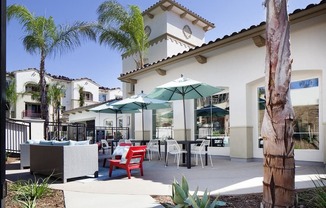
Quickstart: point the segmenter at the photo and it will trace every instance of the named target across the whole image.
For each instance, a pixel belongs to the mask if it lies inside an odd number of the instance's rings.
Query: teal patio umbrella
[[[137,110],[126,108],[120,108],[120,109],[113,106],[111,105],[116,102],[118,101],[114,101],[112,102],[108,102],[95,107],[88,110],[95,112],[102,113],[104,113],[115,114],[116,126],[116,132],[115,132],[117,135],[117,130],[118,124],[117,119],[118,121],[118,114],[122,114],[135,113],[139,112],[139,110]]]
[[[166,108],[170,108],[170,104],[168,102],[161,100],[150,98],[145,94],[144,94],[142,90],[141,93],[122,100],[114,103],[111,105],[117,109],[122,109],[137,110],[141,110],[142,114],[142,138],[144,141],[144,110],[148,110]]]
[[[202,108],[196,110],[197,116],[211,116],[222,117],[229,114],[229,111],[226,110],[216,106],[212,105],[207,105],[209,106],[206,106]]]
[[[207,97],[219,92],[224,89],[216,87],[197,81],[181,76],[182,77],[175,80],[159,86],[154,89],[147,97],[168,101],[173,100],[182,100],[183,102],[184,125],[184,133],[185,139],[187,142],[186,127],[186,122],[185,103],[185,99],[195,99],[203,97]]]

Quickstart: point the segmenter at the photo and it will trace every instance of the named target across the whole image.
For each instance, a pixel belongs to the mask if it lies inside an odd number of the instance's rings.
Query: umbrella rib
[[[178,90],[178,88],[174,88],[173,90],[166,88],[165,89],[167,90],[172,92],[172,93],[168,100],[172,100],[170,99],[174,96],[172,95],[175,94]]]
[[[200,97],[204,97],[203,96],[196,88],[200,87],[202,85],[197,85],[196,87],[190,86],[188,86],[192,89],[187,92],[188,93],[193,90],[193,91],[197,92],[197,93]]]

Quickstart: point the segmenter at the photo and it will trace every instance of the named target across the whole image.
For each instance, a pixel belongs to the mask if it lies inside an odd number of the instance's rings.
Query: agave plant
[[[183,175],[182,180],[180,185],[176,179],[174,179],[174,181],[172,184],[172,198],[173,202],[177,205],[177,207],[183,208],[184,207],[189,207],[189,204],[185,201],[188,199],[189,193],[189,188],[188,183],[185,177]]]
[[[198,196],[198,186],[195,192],[191,195],[189,192],[189,186],[187,181],[185,177],[183,175],[182,180],[180,185],[176,179],[175,178],[173,183],[172,184],[172,195],[171,197],[175,205],[175,206],[170,205],[166,205],[167,207],[186,208],[192,207],[195,208],[212,208],[220,206],[225,206],[226,204],[225,202],[219,201],[217,196],[214,201],[210,201],[210,196],[206,189],[203,195],[204,196]]]
[[[187,204],[191,204],[191,207],[196,208],[212,208],[220,206],[224,206],[225,204],[224,202],[218,201],[218,197],[215,198],[213,202],[211,202],[210,197],[210,196],[207,191],[207,188],[205,191],[203,196],[201,197],[200,198],[197,194],[198,190],[198,187],[193,195],[189,195],[188,199],[186,200]]]
[[[322,177],[323,176],[318,176],[317,181],[312,180],[313,184],[314,182],[315,188],[314,193],[312,197],[313,197],[314,201],[314,206],[318,208],[326,207],[326,178]]]

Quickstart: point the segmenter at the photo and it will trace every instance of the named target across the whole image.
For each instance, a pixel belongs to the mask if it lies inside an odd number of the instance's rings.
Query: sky
[[[68,77],[72,79],[84,78],[88,78],[96,82],[101,86],[111,88],[122,87],[121,83],[118,79],[122,70],[122,60],[120,52],[95,42],[87,41],[73,51],[54,57],[50,57],[46,59],[45,66],[46,72],[52,75],[60,75]],[[175,0],[180,4],[202,17],[215,24],[215,28],[206,33],[206,43],[217,39],[257,24],[265,20],[266,10],[263,4],[264,0]],[[82,21],[93,22],[97,20],[97,15],[96,11],[98,7],[105,0],[7,0],[7,5],[16,4],[21,4],[37,16],[53,17],[56,24],[64,25],[77,21]],[[21,26],[17,21],[14,20],[7,23],[7,72],[31,68],[35,68],[39,69],[40,56],[27,53],[22,44],[22,39],[24,32]],[[118,0],[123,6],[138,5],[142,12],[159,1],[157,0]],[[291,13],[296,9],[304,9],[307,5],[312,4],[320,3],[321,0],[289,0],[288,5],[288,12]]]

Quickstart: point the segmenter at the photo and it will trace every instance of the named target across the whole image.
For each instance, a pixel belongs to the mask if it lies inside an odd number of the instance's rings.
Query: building
[[[86,108],[90,108],[99,104],[122,97],[122,90],[119,88],[106,88],[101,86],[89,78],[71,79],[64,76],[57,76],[49,74],[46,74],[45,80],[49,86],[55,83],[58,83],[64,87],[64,95],[61,99],[61,104],[58,115],[58,109],[54,109],[53,105],[49,104],[49,122],[57,122],[59,115],[59,120],[64,123],[75,123],[77,122],[85,124],[87,122],[79,119],[78,121],[69,119],[69,114],[65,113],[75,109]],[[26,120],[40,120],[41,118],[40,102],[38,100],[32,99],[33,92],[38,92],[39,74],[38,70],[33,68],[14,71],[7,74],[7,81],[8,85],[11,81],[15,80],[18,97],[17,101],[11,108],[11,113],[10,111],[11,118]],[[84,98],[84,102],[83,106],[80,106],[81,91]]]
[[[148,31],[151,43],[147,58],[148,64],[138,69],[129,56],[123,58],[123,72],[119,78],[123,83],[124,98],[141,92],[149,93],[157,86],[179,78],[181,74],[187,77],[226,89],[223,94],[213,96],[213,103],[229,109],[229,114],[226,119],[228,144],[224,147],[212,147],[211,151],[218,155],[228,156],[233,160],[243,160],[248,161],[259,158],[263,158],[260,131],[264,103],[265,55],[265,23],[263,22],[208,43],[204,43],[204,36],[206,31],[214,27],[210,22],[174,1],[170,0],[161,0],[143,12],[146,29]],[[297,10],[290,14],[291,34],[292,72],[291,93],[292,101],[296,115],[294,136],[295,142],[295,160],[326,163],[326,135],[326,92],[324,87],[326,78],[326,61],[324,57],[326,45],[326,1],[322,0],[318,5],[310,5],[301,10]],[[188,138],[194,139],[198,138],[198,127],[195,111],[204,100],[187,100],[186,104],[187,114],[187,130]],[[173,101],[172,125],[173,137],[177,139],[183,139],[182,101]],[[148,138],[155,137],[158,120],[160,112],[154,111],[145,111],[145,132]],[[131,128],[135,130],[135,138],[140,140],[141,122],[141,117],[136,114],[131,123]]]

